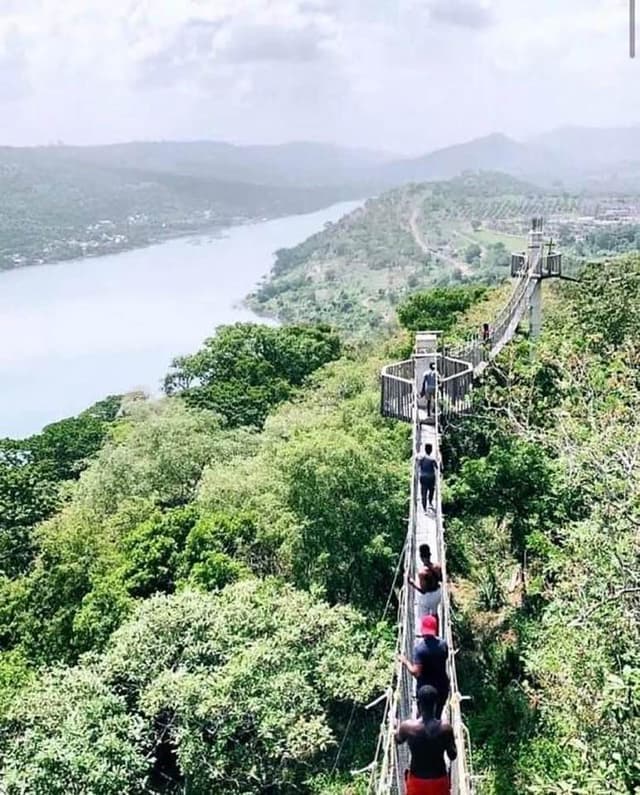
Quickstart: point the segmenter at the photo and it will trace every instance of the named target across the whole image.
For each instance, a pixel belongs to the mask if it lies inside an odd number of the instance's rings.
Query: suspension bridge
[[[474,336],[455,350],[439,350],[439,332],[421,332],[416,335],[414,351],[410,359],[385,366],[381,379],[381,414],[412,424],[413,453],[430,444],[438,461],[441,434],[449,419],[470,411],[474,380],[514,336],[521,321],[528,315],[530,335],[534,338],[540,333],[542,314],[542,280],[551,277],[562,277],[562,257],[544,244],[542,219],[534,218],[529,236],[528,251],[511,255],[511,271],[514,287],[509,300],[485,332]],[[446,542],[441,500],[441,466],[438,471],[433,513],[425,513],[421,508],[416,464],[412,459],[410,482],[410,513],[402,560],[403,580],[399,595],[396,665],[388,692],[375,761],[371,769],[369,792],[377,795],[404,794],[404,774],[410,763],[407,745],[396,745],[394,736],[398,723],[416,715],[415,684],[413,677],[399,659],[401,654],[412,660],[421,613],[418,593],[408,585],[408,578],[415,578],[420,564],[418,551],[421,544],[428,543],[432,551],[432,560],[442,567],[442,593],[438,617],[441,636],[449,646],[448,671],[450,682],[450,694],[444,717],[453,727],[458,754],[449,771],[452,795],[474,795],[474,779],[469,736],[463,720],[461,707],[464,697],[460,691],[457,679],[449,584],[447,573]],[[436,363],[436,387],[435,410],[429,417],[419,397],[423,378],[431,363]]]

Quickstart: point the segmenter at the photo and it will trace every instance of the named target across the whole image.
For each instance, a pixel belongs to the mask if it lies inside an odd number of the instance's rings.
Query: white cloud
[[[480,0],[431,0],[430,11],[432,18],[436,21],[467,28],[478,29],[487,27],[493,23],[494,19],[490,6]]]
[[[58,139],[91,142],[126,138],[213,137],[241,140],[334,139],[414,152],[499,129],[522,136],[559,123],[640,123],[636,96],[640,62],[627,59],[627,0],[311,0],[20,0],[0,0],[0,143],[41,142]]]

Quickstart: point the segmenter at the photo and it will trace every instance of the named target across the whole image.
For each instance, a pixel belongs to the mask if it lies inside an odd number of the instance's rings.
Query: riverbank
[[[77,413],[106,395],[139,389],[156,394],[174,356],[193,352],[219,325],[242,321],[269,322],[250,311],[242,301],[270,271],[276,250],[294,246],[356,207],[358,202],[344,202],[316,212],[216,230],[214,234],[183,237],[121,253],[12,270],[0,274],[0,337],[6,342],[0,350],[0,436],[23,436],[36,432],[48,423]]]

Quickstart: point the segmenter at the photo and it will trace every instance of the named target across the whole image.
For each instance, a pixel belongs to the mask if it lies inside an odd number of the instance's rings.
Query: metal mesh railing
[[[443,354],[439,359],[439,365],[440,383],[438,413],[439,418],[446,419],[450,416],[464,413],[471,408],[471,390],[473,383],[474,368],[471,362],[456,358]]]
[[[415,401],[414,396],[414,360],[407,360],[383,367],[381,385],[381,412],[383,416],[410,422],[412,421]]]

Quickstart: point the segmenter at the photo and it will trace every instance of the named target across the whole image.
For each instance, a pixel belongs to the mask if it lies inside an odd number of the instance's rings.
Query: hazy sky
[[[640,57],[632,62],[628,55],[628,0],[0,0],[0,143],[28,144],[53,142],[90,143],[132,139],[207,138],[246,142],[279,142],[289,140],[329,140],[413,154],[497,130],[520,137],[564,124],[615,125],[640,123]]]

